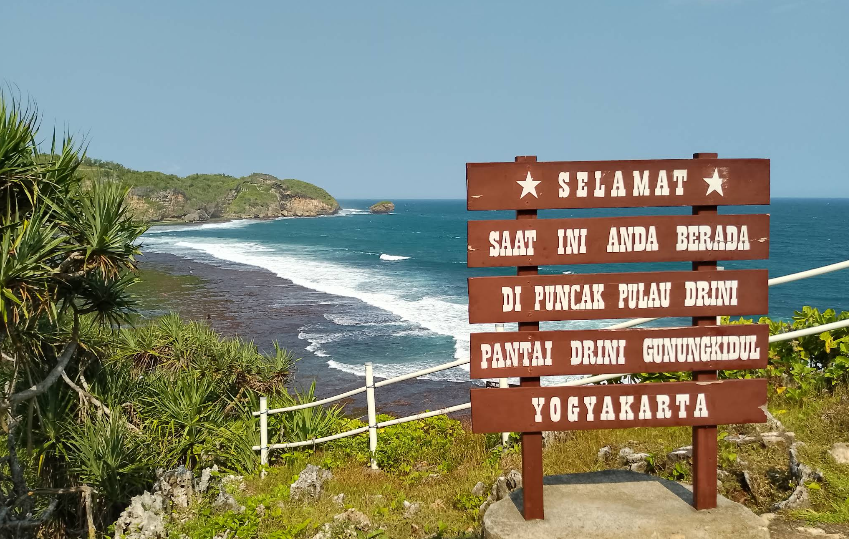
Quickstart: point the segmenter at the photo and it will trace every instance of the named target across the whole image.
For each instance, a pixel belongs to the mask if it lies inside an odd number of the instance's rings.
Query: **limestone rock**
[[[152,492],[161,494],[166,504],[166,510],[170,511],[172,507],[183,508],[188,507],[194,494],[194,478],[192,473],[182,465],[178,468],[166,471],[157,470],[157,479],[153,487]]]
[[[245,511],[245,507],[238,503],[238,502],[232,494],[222,491],[218,495],[212,504],[212,508],[220,512],[229,512],[242,513]]]
[[[813,536],[811,537],[819,537],[825,539],[844,539],[844,535],[837,533],[829,533],[824,530],[820,528],[810,527],[806,527],[802,526],[795,529],[802,534]]]
[[[787,443],[787,440],[783,434],[778,432],[766,432],[761,434],[761,440],[764,445],[768,447]]]
[[[419,502],[410,502],[405,500],[403,503],[404,511],[404,518],[411,518],[419,512],[421,507]]]
[[[355,509],[351,508],[344,512],[333,516],[335,522],[342,522],[350,524],[357,529],[361,531],[367,531],[371,526],[371,522],[365,514]]]
[[[258,517],[261,518],[265,515],[266,511],[266,506],[265,508],[264,504],[260,504],[255,508],[255,512]]]
[[[388,201],[383,201],[377,203],[373,205],[369,208],[370,213],[375,214],[387,214],[393,212],[395,208],[395,206],[392,202]]]
[[[629,465],[629,469],[634,472],[645,473],[647,469],[648,463],[645,461],[638,461],[640,462],[635,462]]]
[[[672,462],[684,461],[692,457],[692,453],[693,449],[692,446],[686,446],[673,450],[672,452],[668,453],[667,458]]]
[[[205,468],[202,470],[200,478],[195,481],[194,488],[195,492],[201,494],[205,493],[208,489],[212,478],[212,474],[218,472],[218,468],[215,464],[212,468]]]
[[[832,447],[828,452],[832,459],[838,464],[849,464],[849,443],[835,443]]]
[[[496,480],[492,487],[491,495],[494,501],[498,501],[508,496],[509,490],[506,477],[500,475]]]
[[[297,481],[290,486],[290,499],[297,501],[313,501],[319,498],[322,492],[324,483],[333,477],[331,472],[310,464],[299,474]]]
[[[167,537],[165,526],[165,500],[160,493],[151,494],[146,491],[142,494],[131,498],[130,504],[120,515],[114,526],[115,531],[114,535],[115,539],[163,539]]]
[[[809,504],[810,498],[809,492],[806,486],[800,483],[786,500],[776,503],[771,507],[772,511],[778,511],[788,509],[796,509],[805,508]]]
[[[610,446],[605,446],[601,448],[600,448],[597,454],[597,459],[601,461],[603,461],[607,459],[610,455],[612,451],[611,450]]]
[[[494,503],[491,499],[487,499],[479,508],[479,516],[482,518],[491,505]]]
[[[624,465],[628,465],[629,466],[643,462],[650,456],[648,453],[635,453],[631,448],[625,447],[619,453],[620,462]]]
[[[484,496],[486,493],[486,487],[484,483],[482,482],[477,482],[473,488],[472,487],[471,494],[474,496],[479,496],[477,497]]]
[[[761,438],[759,436],[741,435],[729,435],[724,438],[725,442],[734,443],[740,446],[752,444],[761,442]]]
[[[512,491],[522,487],[523,483],[522,474],[517,470],[511,468],[506,477],[508,490],[512,492]]]
[[[332,497],[332,502],[336,505],[340,507],[344,507],[345,501],[345,495],[343,492]]]

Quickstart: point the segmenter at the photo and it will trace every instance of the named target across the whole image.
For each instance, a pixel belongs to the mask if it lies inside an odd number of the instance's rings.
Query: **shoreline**
[[[176,276],[192,276],[194,283],[184,283],[178,290],[160,290],[153,281],[148,283],[154,302],[161,309],[151,309],[147,316],[155,316],[167,311],[174,311],[187,319],[205,321],[225,336],[237,336],[254,342],[265,352],[272,350],[274,339],[300,359],[296,364],[289,387],[305,392],[314,381],[316,398],[325,398],[364,386],[365,378],[328,366],[329,357],[320,357],[307,350],[310,342],[298,337],[304,325],[311,320],[323,319],[339,301],[359,301],[339,297],[299,286],[264,269],[225,261],[218,265],[163,253],[146,252],[138,258],[141,271],[150,269]],[[471,383],[414,379],[381,388],[376,394],[378,413],[404,416],[468,402]],[[366,405],[364,393],[338,402],[345,405],[345,414],[354,417],[365,415]],[[458,412],[451,417],[466,417],[468,412]]]

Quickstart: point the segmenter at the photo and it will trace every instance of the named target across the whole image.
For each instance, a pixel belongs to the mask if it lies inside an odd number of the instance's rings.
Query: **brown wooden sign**
[[[769,215],[715,215],[711,216],[662,216],[526,220],[468,221],[468,267],[554,265],[600,263],[764,259],[769,257]]]
[[[759,369],[767,366],[769,345],[769,325],[747,325],[708,326],[673,328],[475,333],[471,334],[470,378],[475,379],[513,377],[532,377],[562,375],[681,372],[690,371]]]
[[[658,427],[753,423],[766,422],[767,382],[764,378],[705,382],[679,382],[567,387],[528,387],[497,389],[471,389],[472,431],[478,433],[553,431],[641,427]]]
[[[591,208],[769,204],[769,159],[718,159],[698,159],[614,161],[466,163],[468,210],[551,209]]]
[[[708,316],[758,314],[768,312],[768,274],[766,270],[733,270],[729,271],[622,273],[603,274],[491,277],[470,278],[468,282],[469,292],[469,323],[486,323],[651,317]]]

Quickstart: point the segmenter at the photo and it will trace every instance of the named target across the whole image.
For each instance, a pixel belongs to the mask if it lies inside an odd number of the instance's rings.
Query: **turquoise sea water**
[[[466,220],[512,218],[511,212],[466,212],[465,201],[396,201],[396,211],[390,215],[370,215],[366,209],[371,201],[341,201],[344,210],[338,216],[154,227],[143,238],[146,250],[169,253],[218,265],[241,264],[263,268],[304,287],[330,294],[339,301],[325,301],[322,320],[305,321],[298,336],[305,351],[332,368],[360,375],[364,361],[373,361],[377,376],[389,377],[468,356],[470,331],[492,331],[492,325],[468,325],[466,278],[470,276],[511,274],[510,268],[474,269],[466,268]],[[771,213],[771,256],[769,260],[720,263],[727,268],[768,268],[771,278],[849,259],[849,247],[844,226],[849,219],[849,200],[777,199],[768,207],[722,208],[721,213]],[[770,317],[789,318],[803,305],[849,310],[849,270],[770,288]],[[553,266],[541,268],[541,273],[578,273],[689,269],[688,263]],[[687,214],[688,208],[661,209],[556,211],[540,211],[539,218],[648,214]],[[543,323],[542,328],[604,327],[609,321]],[[467,380],[466,371],[456,369],[432,375],[434,379]],[[666,326],[683,321],[665,320]]]

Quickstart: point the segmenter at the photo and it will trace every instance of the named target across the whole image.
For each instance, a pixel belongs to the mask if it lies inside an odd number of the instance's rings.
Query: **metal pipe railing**
[[[251,449],[260,452],[260,460],[263,465],[267,464],[268,449],[287,449],[308,446],[369,432],[372,467],[376,467],[375,454],[377,443],[376,430],[389,426],[469,409],[472,404],[466,403],[437,410],[377,423],[374,399],[374,389],[467,364],[470,359],[461,359],[379,382],[373,382],[371,363],[366,364],[366,386],[320,400],[271,410],[267,409],[267,401],[265,397],[260,398],[260,411],[252,412],[252,416],[260,416],[261,444]],[[268,445],[267,440],[267,415],[299,410],[331,403],[363,392],[367,392],[368,416],[368,426],[321,438],[287,443]],[[780,342],[842,328],[849,327],[849,319],[770,336],[769,343]],[[849,260],[768,280],[769,287],[849,268]],[[628,373],[589,376],[569,381],[557,386],[581,386],[628,376]],[[659,319],[657,318],[639,318],[610,325],[605,329],[622,329],[636,326]]]

